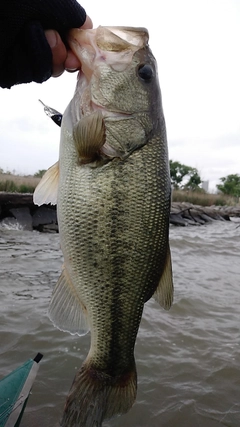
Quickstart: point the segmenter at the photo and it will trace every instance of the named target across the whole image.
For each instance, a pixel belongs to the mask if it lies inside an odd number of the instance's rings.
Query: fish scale
[[[123,322],[120,313],[122,300],[125,312],[124,333],[131,348],[133,344],[129,342],[127,325],[133,313],[132,305],[138,298],[142,302],[137,311],[140,313],[133,328],[137,332],[144,302],[152,295],[158,283],[160,274],[159,270],[164,264],[158,256],[163,252],[158,240],[165,234],[167,239],[168,222],[164,221],[160,224],[158,211],[168,208],[169,202],[169,194],[163,202],[159,196],[158,185],[155,185],[156,169],[160,155],[157,140],[152,146],[152,159],[150,153],[150,143],[140,151],[134,153],[129,160],[123,161],[116,159],[105,166],[105,170],[85,167],[81,169],[77,165],[73,171],[75,188],[81,196],[74,205],[68,203],[67,194],[72,194],[71,186],[72,180],[60,197],[58,203],[60,232],[65,263],[69,265],[71,260],[74,277],[73,281],[79,284],[80,297],[85,305],[91,307],[92,335],[92,345],[99,351],[98,344],[94,345],[94,332],[96,328],[99,339],[105,342],[104,351],[107,352],[106,337],[106,331],[101,325],[106,323],[106,309],[111,301],[108,317],[111,326],[115,317]],[[89,217],[98,219],[94,222],[89,222]],[[107,284],[112,290],[112,295],[109,295]],[[125,305],[125,299],[129,304],[129,311]],[[148,170],[148,174],[142,173],[143,169]],[[162,241],[162,246],[166,246],[166,241]],[[138,282],[138,287],[131,286]],[[150,193],[151,199],[145,197]],[[79,216],[79,222],[74,221]],[[91,282],[91,292],[88,291]],[[147,161],[145,154],[147,150]],[[158,250],[154,250],[155,245]]]

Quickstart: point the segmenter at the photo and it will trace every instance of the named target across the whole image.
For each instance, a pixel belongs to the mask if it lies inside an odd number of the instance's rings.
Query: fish
[[[78,77],[75,93],[62,117],[59,161],[48,170],[34,193],[34,202],[39,205],[45,203],[57,204],[57,211],[60,239],[64,262],[62,272],[53,292],[49,310],[49,315],[54,325],[61,330],[80,335],[91,332],[91,341],[88,355],[75,376],[65,404],[61,426],[100,427],[105,419],[128,412],[135,402],[137,390],[137,374],[134,353],[135,343],[145,303],[153,296],[166,311],[170,308],[173,300],[173,287],[171,257],[169,245],[169,221],[171,198],[171,188],[166,130],[156,61],[149,46],[149,34],[146,28],[101,26],[90,30],[72,29],[68,37],[68,44],[82,64]]]

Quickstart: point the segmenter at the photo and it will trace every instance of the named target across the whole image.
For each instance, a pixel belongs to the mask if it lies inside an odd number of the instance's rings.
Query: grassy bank
[[[222,194],[211,194],[194,191],[187,191],[173,190],[172,201],[175,202],[186,202],[202,206],[210,206],[214,205],[219,206],[224,206],[226,205],[233,206],[237,204],[237,200],[232,197],[227,196]],[[27,193],[33,193],[35,188],[39,182],[41,178],[33,176],[21,176],[12,174],[4,173],[0,173],[0,191],[10,192]]]
[[[0,191],[8,192],[29,193],[33,193],[35,188],[41,179],[33,176],[20,176],[12,174],[2,173],[0,173]]]
[[[222,194],[213,194],[191,191],[187,191],[175,190],[173,191],[172,200],[174,202],[187,202],[196,205],[205,206],[234,206],[238,203],[238,199]]]

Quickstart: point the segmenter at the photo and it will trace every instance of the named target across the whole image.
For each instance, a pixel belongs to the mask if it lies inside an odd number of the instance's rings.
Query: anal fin
[[[64,267],[61,275],[55,287],[50,304],[49,311],[49,316],[55,326],[60,330],[81,336],[86,334],[89,330],[87,321],[87,315],[86,310],[68,276],[67,272]]]
[[[172,273],[171,254],[169,244],[168,247],[165,264],[164,270],[160,280],[157,288],[153,296],[153,297],[164,309],[169,310],[172,304],[173,300],[173,294],[174,290],[173,285]]]

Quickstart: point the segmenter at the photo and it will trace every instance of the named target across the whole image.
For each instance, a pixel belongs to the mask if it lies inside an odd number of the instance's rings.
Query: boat
[[[0,427],[19,427],[33,383],[36,377],[39,366],[39,363],[43,356],[40,352],[32,359],[28,359],[25,363],[14,370],[0,380]]]

